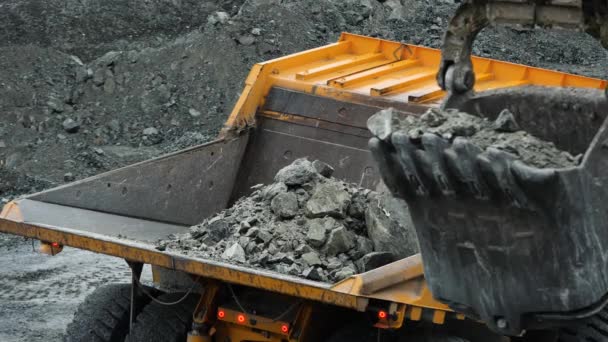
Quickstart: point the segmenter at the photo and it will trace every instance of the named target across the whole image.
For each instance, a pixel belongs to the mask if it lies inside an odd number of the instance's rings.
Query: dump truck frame
[[[126,259],[133,270],[136,285],[143,264],[153,265],[154,281],[161,285],[179,274],[186,274],[205,288],[193,313],[194,328],[190,337],[192,341],[212,341],[210,336],[229,337],[233,341],[314,341],[313,333],[331,334],[331,328],[310,321],[319,307],[330,308],[350,314],[367,319],[370,327],[389,330],[400,330],[408,322],[427,322],[438,325],[448,322],[460,322],[484,341],[501,339],[433,298],[425,282],[421,257],[416,255],[333,284],[327,284],[255,269],[158,250],[153,242],[168,235],[186,232],[187,228],[228,207],[238,198],[249,193],[253,185],[270,182],[275,172],[299,157],[319,159],[336,166],[336,177],[376,190],[382,181],[366,146],[370,136],[364,125],[373,113],[390,106],[405,115],[417,115],[438,104],[445,94],[434,80],[441,58],[438,50],[345,33],[336,43],[255,65],[246,80],[244,89],[217,140],[211,142],[15,200],[4,207],[0,216],[0,232],[41,240],[43,248],[53,254],[68,246]],[[481,58],[473,58],[477,90],[484,90],[529,85],[606,88],[606,81]],[[274,320],[219,303],[221,292],[234,286],[282,295],[299,303],[290,320]]]

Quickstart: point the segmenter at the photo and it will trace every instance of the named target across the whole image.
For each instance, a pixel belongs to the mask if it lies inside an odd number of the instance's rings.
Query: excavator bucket
[[[407,199],[418,237],[425,268],[425,277],[434,296],[455,310],[484,321],[496,331],[506,335],[519,335],[523,330],[563,325],[565,321],[593,315],[606,304],[608,292],[608,263],[605,258],[608,247],[608,213],[604,205],[608,199],[608,119],[608,101],[602,90],[536,87],[519,87],[478,93],[461,102],[457,109],[493,120],[505,109],[510,110],[521,128],[573,155],[584,154],[581,165],[560,169],[537,169],[515,161],[508,153],[466,148],[462,140],[453,140],[437,151],[429,151],[419,144],[404,157],[399,146],[374,139],[371,146],[394,193]],[[453,192],[441,191],[445,186],[436,181],[437,175],[422,175],[416,184],[407,175],[413,174],[404,160],[415,160],[419,152],[437,154],[429,159],[444,160],[448,154],[459,155],[455,165],[446,168],[442,178],[447,179]],[[426,188],[424,194],[409,189]],[[402,166],[392,167],[393,161]]]

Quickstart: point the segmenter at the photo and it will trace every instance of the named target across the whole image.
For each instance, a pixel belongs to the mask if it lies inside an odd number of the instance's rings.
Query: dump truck
[[[458,221],[460,210],[480,210],[484,217],[525,217],[511,209],[440,197],[416,198],[402,195],[407,182],[394,182],[403,171],[386,169],[386,147],[372,138],[372,153],[367,144],[372,136],[366,127],[368,117],[389,106],[402,115],[419,115],[454,98],[465,109],[491,116],[499,109],[514,103],[514,110],[530,130],[581,152],[605,142],[592,139],[606,116],[602,100],[590,100],[564,107],[565,102],[527,94],[530,87],[606,89],[607,81],[472,56],[461,93],[436,80],[437,70],[456,64],[445,60],[439,50],[346,33],[335,43],[254,65],[241,94],[217,139],[211,142],[17,199],[5,205],[0,215],[0,231],[41,241],[41,250],[54,256],[68,246],[125,259],[132,271],[132,284],[107,284],[94,291],[80,307],[67,331],[69,341],[364,341],[603,341],[608,333],[608,317],[599,304],[583,312],[579,306],[591,301],[578,298],[566,304],[567,293],[525,293],[532,287],[530,278],[521,289],[507,278],[522,279],[526,260],[553,262],[560,254],[514,254],[509,271],[497,267],[497,276],[483,278],[475,263],[458,263],[472,258],[470,248],[460,255],[465,237],[454,238],[448,231],[476,233],[484,227],[467,228],[468,221]],[[154,241],[189,231],[189,227],[231,206],[239,198],[252,192],[253,185],[270,183],[278,170],[301,157],[321,160],[335,167],[335,177],[375,190],[383,181],[397,195],[405,198],[411,207],[423,252],[332,284],[157,249]],[[529,269],[553,279],[569,279],[556,265],[545,271],[540,263]],[[155,287],[142,286],[140,277],[144,265],[151,265]],[[429,222],[423,208],[434,208],[442,220]],[[525,251],[554,246],[548,242],[546,246],[528,244]],[[550,241],[553,229],[534,238]],[[583,166],[602,171],[601,165],[588,162]],[[548,309],[526,321],[520,317]],[[542,111],[537,104],[559,104]],[[495,305],[497,296],[506,294],[505,301]],[[556,128],[568,130],[569,135],[555,133]],[[522,244],[531,237],[520,232]],[[564,281],[565,291],[576,290]],[[595,113],[580,119],[577,113]],[[572,254],[559,248],[564,258]],[[565,301],[557,306],[555,295]],[[595,287],[594,294],[607,292]],[[437,221],[448,225],[437,229]]]

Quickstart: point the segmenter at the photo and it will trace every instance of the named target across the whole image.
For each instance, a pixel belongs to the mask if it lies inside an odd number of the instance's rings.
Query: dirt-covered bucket
[[[428,133],[417,135],[394,127],[394,121],[370,124],[370,128],[375,135],[370,142],[371,149],[379,165],[385,182],[394,194],[408,202],[419,240],[425,268],[425,275],[434,296],[459,311],[482,320],[494,329],[506,334],[518,334],[525,329],[559,325],[561,321],[591,316],[604,306],[608,296],[608,151],[608,102],[603,91],[562,88],[520,87],[481,93],[469,96],[458,104],[458,111],[496,120],[505,110],[510,112],[520,129],[573,156],[582,155],[569,165],[554,167],[539,167],[523,162],[517,153],[498,148],[477,145],[473,137]]]

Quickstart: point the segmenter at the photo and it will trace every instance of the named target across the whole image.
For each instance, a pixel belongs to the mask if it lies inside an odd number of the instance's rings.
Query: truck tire
[[[599,342],[608,340],[608,308],[605,308],[594,316],[574,322],[571,325],[563,327],[559,330],[558,342]]]
[[[161,342],[181,342],[186,341],[188,332],[191,328],[192,320],[192,315],[199,299],[199,294],[193,293],[180,303],[173,305],[163,305],[156,302],[152,302],[144,308],[142,312],[138,315],[131,331],[125,339],[126,342],[146,342],[150,341]],[[157,299],[162,302],[171,303],[183,298],[184,293],[171,293],[161,295]]]
[[[81,303],[74,315],[73,321],[67,327],[65,342],[98,342],[123,341],[128,332],[129,326],[131,284],[108,284],[100,287],[86,297],[85,301]]]

